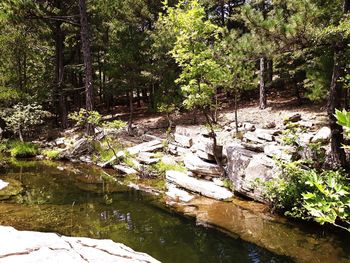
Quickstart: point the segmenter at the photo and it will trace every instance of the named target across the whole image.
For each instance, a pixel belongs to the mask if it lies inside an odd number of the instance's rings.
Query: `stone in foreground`
[[[2,239],[7,241],[1,243],[0,250],[0,261],[4,263],[9,263],[24,262],[28,263],[51,262],[85,262],[93,263],[102,262],[118,262],[122,263],[140,262],[155,263],[159,261],[144,253],[137,252],[122,244],[113,242],[112,240],[101,240],[86,238],[80,238],[61,236],[54,233],[44,233],[28,231],[18,231],[11,227],[0,226],[0,235]]]
[[[219,200],[228,200],[233,197],[233,193],[227,189],[219,186],[212,182],[207,181],[198,179],[193,177],[191,177],[184,173],[175,171],[166,171],[166,180],[180,187],[188,190],[192,192],[198,193],[204,196]]]

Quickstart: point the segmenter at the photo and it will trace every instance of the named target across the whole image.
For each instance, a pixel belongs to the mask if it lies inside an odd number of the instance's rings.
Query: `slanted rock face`
[[[266,202],[266,201],[261,190],[261,184],[272,179],[274,175],[274,163],[272,159],[261,153],[257,153],[243,148],[240,144],[234,144],[227,147],[227,152],[228,164],[227,169],[228,175],[230,179],[234,185],[235,191],[246,196],[262,202]]]
[[[0,226],[0,235],[2,239],[7,241],[1,243],[0,250],[0,256],[1,262],[15,263],[16,262],[87,262],[120,262],[127,263],[136,262],[159,263],[159,261],[144,253],[137,252],[122,244],[113,242],[112,240],[99,240],[87,238],[80,238],[61,236],[54,233],[44,233],[28,231],[18,231],[11,227]]]

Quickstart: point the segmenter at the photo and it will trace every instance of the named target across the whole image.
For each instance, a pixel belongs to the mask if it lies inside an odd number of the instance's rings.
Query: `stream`
[[[12,183],[7,194],[0,190],[0,224],[14,227],[19,230],[28,230],[57,233],[70,236],[82,236],[101,239],[111,239],[126,245],[137,251],[144,252],[165,263],[210,262],[350,262],[350,239],[348,234],[319,232],[319,228],[314,230],[293,225],[267,217],[259,216],[246,208],[244,201],[235,201],[243,205],[219,202],[210,204],[203,200],[198,203],[197,221],[192,217],[183,217],[179,213],[167,208],[159,197],[129,188],[106,176],[101,169],[78,164],[43,161],[13,161],[10,166],[0,172],[0,179]],[[198,224],[198,219],[218,226],[227,233]],[[210,216],[209,210],[214,207],[215,212]],[[282,241],[287,246],[279,246]],[[247,226],[248,221],[253,227]],[[239,217],[232,218],[233,214]]]

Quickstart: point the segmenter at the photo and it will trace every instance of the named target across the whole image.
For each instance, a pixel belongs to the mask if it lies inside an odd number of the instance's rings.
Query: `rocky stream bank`
[[[322,151],[327,151],[330,132],[327,127],[319,127],[310,121],[302,119],[301,115],[293,115],[286,120],[285,125],[277,127],[272,124],[267,127],[259,127],[251,123],[243,123],[236,134],[234,123],[229,123],[217,133],[218,144],[215,148],[205,128],[190,126],[178,126],[172,135],[165,139],[146,134],[139,135],[143,142],[128,147],[115,153],[107,162],[94,158],[90,139],[71,131],[66,132],[64,136],[50,142],[40,143],[43,148],[59,151],[59,159],[96,165],[104,169],[104,173],[110,176],[124,178],[125,183],[134,188],[151,192],[157,195],[164,195],[164,201],[170,208],[179,213],[196,218],[197,223],[217,228],[279,254],[289,256],[300,262],[330,262],[342,258],[343,252],[332,246],[332,237],[326,238],[306,234],[300,229],[282,218],[270,215],[265,205],[256,203],[247,203],[236,198],[236,194],[264,203],[268,202],[258,182],[262,183],[273,179],[278,168],[273,158],[289,161],[296,156],[300,158],[312,158],[313,153],[309,146],[318,143]],[[156,187],[149,181],[160,180],[147,178],[151,172],[147,169],[160,162],[166,165],[165,177],[160,179],[163,183]],[[98,129],[94,141],[101,141],[107,137],[111,140],[120,140],[123,130]],[[220,167],[215,161],[218,156],[225,169],[227,177],[223,177]],[[318,258],[314,257],[313,251],[320,248],[329,253],[320,253]],[[297,145],[286,145],[286,139],[292,137],[296,140]],[[146,180],[128,180],[137,177],[146,178]]]

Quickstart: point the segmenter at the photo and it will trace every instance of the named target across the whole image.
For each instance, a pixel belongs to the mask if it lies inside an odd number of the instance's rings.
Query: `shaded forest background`
[[[220,101],[216,100],[218,94],[224,95],[219,97],[236,104],[245,92],[255,96],[260,109],[267,108],[268,91],[273,89],[288,90],[302,103],[321,102],[326,105],[332,136],[332,151],[330,164],[345,166],[345,155],[342,145],[344,140],[342,127],[337,124],[334,114],[336,109],[349,109],[349,43],[350,25],[349,18],[350,0],[325,1],[313,0],[268,1],[264,0],[246,1],[242,0],[222,1],[205,0],[201,1],[115,0],[76,1],[70,0],[3,0],[0,4],[0,107],[9,109],[18,103],[28,104],[38,103],[55,116],[55,124],[63,129],[69,127],[68,114],[83,108],[89,111],[111,112],[117,104],[129,107],[131,124],[135,107],[146,107],[149,112],[170,112],[176,110],[200,109],[215,122],[214,114],[220,107]]]

